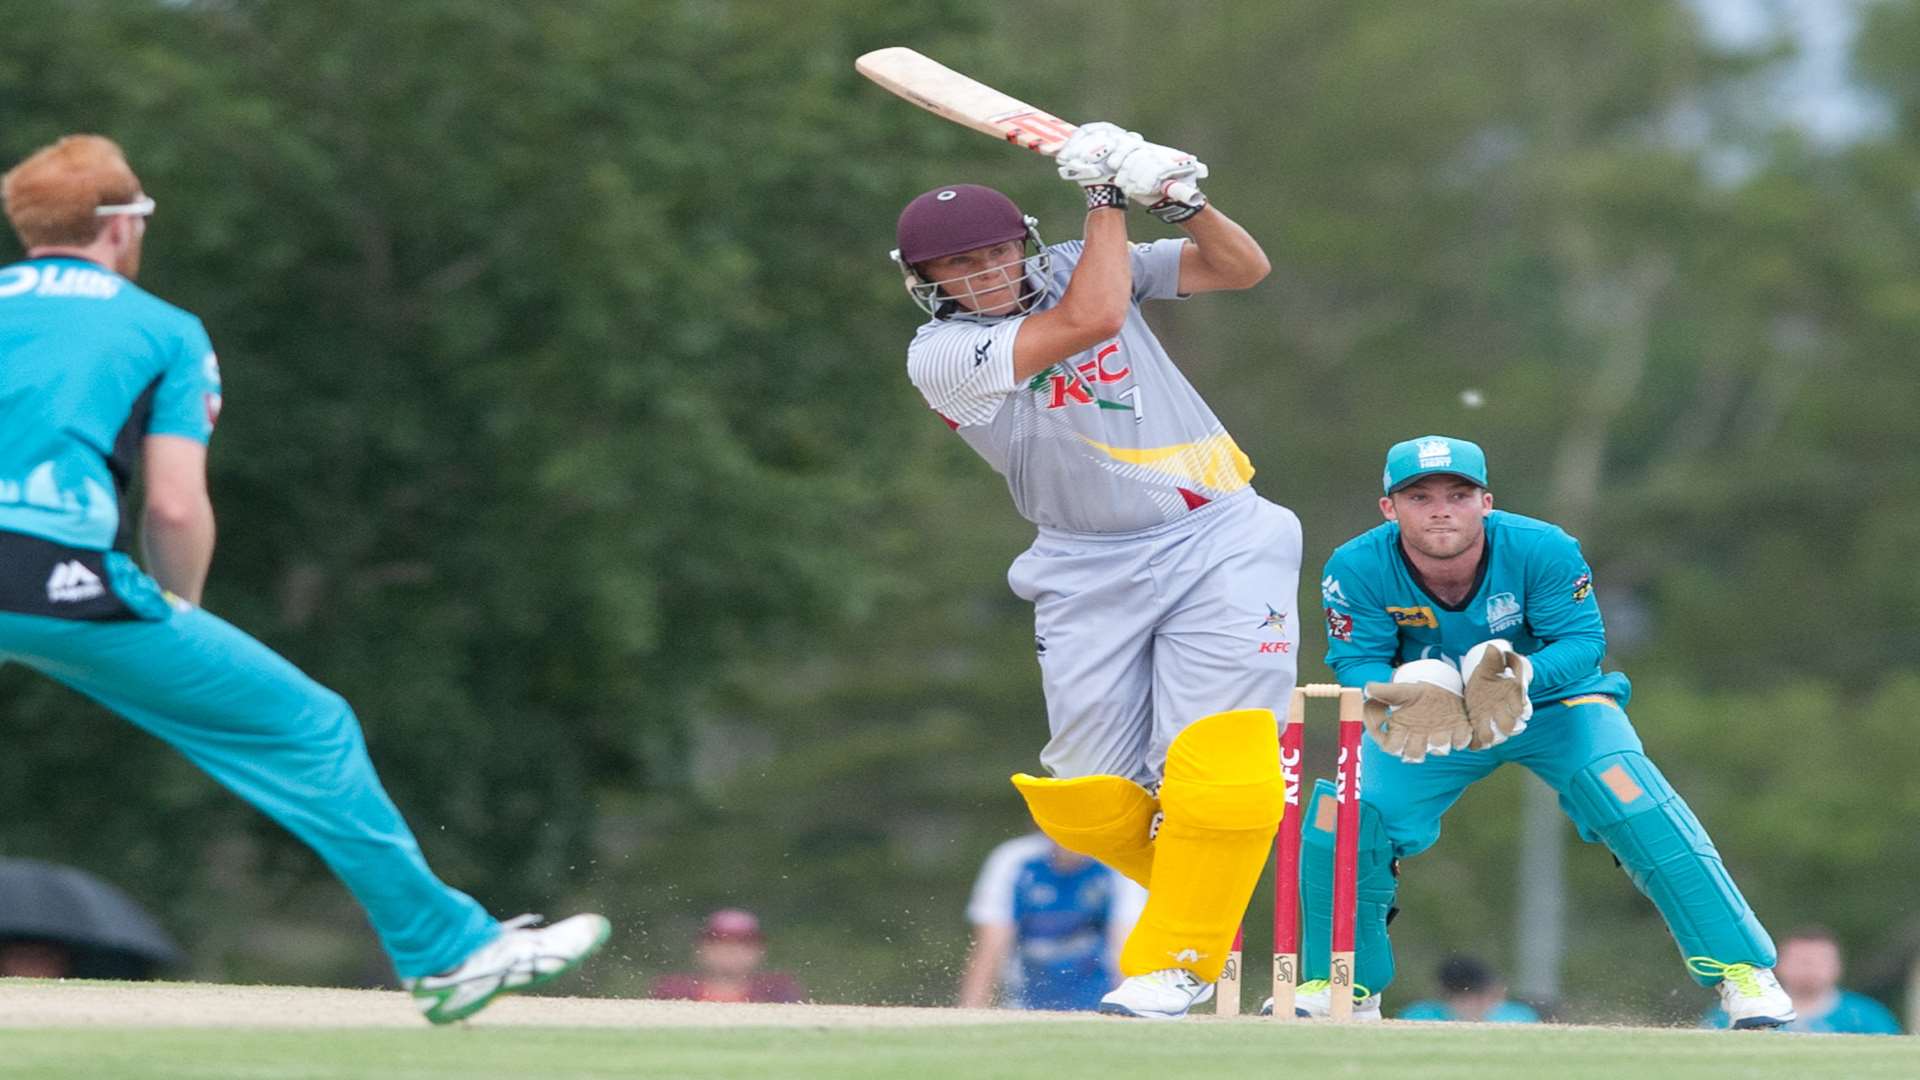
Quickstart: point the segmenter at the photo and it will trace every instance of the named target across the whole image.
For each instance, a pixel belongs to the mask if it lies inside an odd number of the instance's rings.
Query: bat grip
[[[1167,185],[1165,192],[1169,200],[1191,206],[1200,194],[1198,188],[1193,185],[1180,181],[1175,181]]]

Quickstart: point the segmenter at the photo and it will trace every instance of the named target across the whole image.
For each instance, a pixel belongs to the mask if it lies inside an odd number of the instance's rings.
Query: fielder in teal
[[[543,982],[571,968],[606,940],[607,920],[586,914],[537,928],[527,916],[504,924],[435,877],[371,766],[356,717],[345,701],[257,641],[198,606],[213,551],[214,520],[206,485],[206,452],[222,400],[218,365],[200,320],[135,286],[147,216],[155,209],[116,145],[100,136],[70,136],[28,158],[0,180],[7,215],[27,250],[27,260],[0,268],[0,663],[21,662],[96,700],[168,743],[311,846],[359,899],[404,984],[434,1023],[464,1018],[502,992]],[[137,475],[145,488],[140,528],[150,575],[132,558],[133,516],[122,506]]]
[[[1387,521],[1335,549],[1321,583],[1329,641],[1328,662],[1343,685],[1367,688],[1368,735],[1362,751],[1359,905],[1356,935],[1356,1015],[1379,1016],[1379,995],[1395,974],[1387,924],[1395,896],[1397,860],[1424,851],[1438,839],[1442,816],[1468,786],[1509,761],[1527,767],[1553,788],[1584,841],[1605,843],[1634,883],[1661,911],[1691,972],[1702,985],[1716,985],[1734,1027],[1774,1027],[1794,1019],[1792,1004],[1773,976],[1774,944],[1735,885],[1701,823],[1646,755],[1626,713],[1631,688],[1625,675],[1601,671],[1606,636],[1592,575],[1576,540],[1551,523],[1493,509],[1484,454],[1476,444],[1444,436],[1426,436],[1397,444],[1388,451],[1380,507]],[[1303,839],[1302,902],[1306,923],[1302,1010],[1325,1010],[1332,862],[1332,834],[1307,826]],[[1332,798],[1330,784],[1313,797]],[[1302,821],[1318,820],[1311,806]]]

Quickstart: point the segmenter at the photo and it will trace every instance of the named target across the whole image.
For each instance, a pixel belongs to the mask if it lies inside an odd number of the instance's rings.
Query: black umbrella
[[[72,976],[94,978],[145,978],[157,967],[175,967],[184,963],[184,953],[149,914],[117,887],[81,869],[29,859],[0,857],[0,940],[49,942],[69,948],[73,958]]]

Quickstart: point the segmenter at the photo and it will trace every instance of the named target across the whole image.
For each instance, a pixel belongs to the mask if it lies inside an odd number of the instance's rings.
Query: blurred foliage
[[[1276,272],[1260,289],[1150,310],[1169,347],[1262,470],[1255,483],[1306,521],[1305,612],[1325,554],[1371,522],[1380,451],[1398,437],[1444,429],[1486,444],[1501,505],[1563,521],[1586,542],[1647,748],[1702,817],[1764,921],[1834,925],[1866,989],[1890,1000],[1920,935],[1905,879],[1920,859],[1901,724],[1920,707],[1920,474],[1912,352],[1919,338],[1920,4],[1871,4],[1857,65],[1896,118],[1885,137],[1822,150],[1742,100],[1789,45],[1717,50],[1681,2],[1328,1],[1081,5],[570,1],[543,5],[240,1],[9,3],[0,52],[0,149],[10,161],[68,129],[114,133],[157,198],[145,283],[205,317],[226,365],[229,409],[213,454],[223,539],[208,602],[356,702],[383,773],[441,873],[503,912],[592,902],[617,917],[619,956],[592,973],[597,989],[626,994],[685,957],[700,916],[725,902],[759,909],[782,963],[827,1001],[947,1001],[965,948],[964,893],[987,849],[1027,826],[1006,774],[1033,767],[1046,728],[1025,610],[1002,576],[1031,533],[1007,507],[1003,484],[925,411],[899,366],[916,320],[885,257],[898,205],[932,184],[963,178],[1004,187],[1059,241],[1077,234],[1076,197],[1038,161],[919,112],[856,77],[853,55],[902,42],[1069,117],[1115,119],[1210,161],[1209,193],[1266,244]],[[0,764],[0,845],[76,862],[135,887],[191,945],[200,975],[355,980],[380,977],[349,905],[311,857],[167,751],[12,667],[0,685],[22,751]],[[1437,847],[1406,865],[1396,935],[1409,1000],[1445,951],[1466,948],[1508,965],[1520,775],[1503,772],[1462,799]],[[1707,1000],[1683,978],[1660,920],[1598,848],[1575,847],[1565,1016],[1690,1018]]]

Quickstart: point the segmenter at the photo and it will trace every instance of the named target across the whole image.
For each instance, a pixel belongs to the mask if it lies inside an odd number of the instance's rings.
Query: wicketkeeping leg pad
[[[1118,776],[1095,776],[1066,779],[1041,778],[1022,773],[1011,778],[1039,828],[1063,848],[1095,859],[1148,887],[1154,863],[1154,850],[1151,838],[1153,816],[1159,811],[1159,803],[1143,786]]]
[[[1605,755],[1572,775],[1562,804],[1584,835],[1600,837],[1636,886],[1657,905],[1684,957],[1706,957],[1725,963],[1747,963],[1770,968],[1775,961],[1774,944],[1724,867],[1720,855],[1698,819],[1648,758],[1635,750]],[[1705,986],[1717,981],[1716,976],[1695,976]]]
[[[1171,743],[1159,795],[1163,820],[1155,844],[1153,880],[1145,910],[1121,953],[1120,970],[1127,977],[1173,967],[1185,968],[1207,982],[1217,980],[1269,852],[1284,809],[1284,786],[1279,767],[1277,726],[1271,710],[1255,709],[1212,714],[1189,725]]]
[[[1387,926],[1397,890],[1392,847],[1380,811],[1363,799],[1359,806],[1359,819],[1355,935],[1355,983],[1376,994],[1385,989],[1395,977],[1395,963]],[[1335,784],[1325,779],[1317,781],[1301,824],[1300,906],[1303,916],[1301,974],[1304,979],[1325,979],[1329,977],[1332,916],[1332,892],[1337,804]]]

